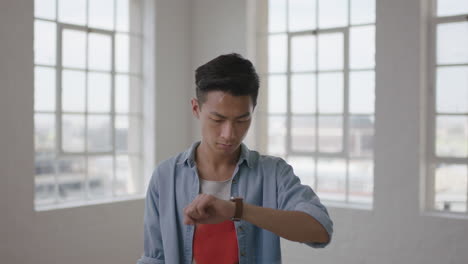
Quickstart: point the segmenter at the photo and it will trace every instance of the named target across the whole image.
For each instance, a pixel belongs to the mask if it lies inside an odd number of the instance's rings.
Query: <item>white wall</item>
[[[0,263],[81,263],[135,263],[143,251],[143,213],[144,203],[142,199],[116,203],[40,212],[35,212],[33,207],[34,165],[33,126],[33,0],[1,0],[0,5],[0,207]],[[155,67],[156,109],[157,134],[153,135],[156,139],[156,161],[164,159],[188,146],[191,128],[189,116],[187,116],[188,107],[181,107],[180,102],[188,102],[189,98],[187,88],[189,81],[190,60],[189,17],[188,0],[154,1],[156,13],[156,40],[155,55],[157,59]]]
[[[246,40],[246,12],[245,1],[219,0],[191,0],[191,59],[191,96],[195,96],[195,84],[194,71],[203,64],[220,55],[235,52],[247,57]],[[192,120],[193,130],[192,140],[200,140],[200,129],[197,121],[194,117]]]
[[[191,143],[190,88],[192,87],[190,67],[191,57],[191,51],[190,4],[191,0],[149,0],[156,2],[156,90],[156,112],[158,120],[156,120],[156,157],[159,162],[189,147]]]

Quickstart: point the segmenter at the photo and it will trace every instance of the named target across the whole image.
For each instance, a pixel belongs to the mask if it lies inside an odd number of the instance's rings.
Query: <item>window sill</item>
[[[353,203],[337,202],[324,200],[322,201],[321,201],[324,205],[331,208],[350,209],[360,210],[371,211],[373,210],[373,204],[367,204]]]
[[[451,212],[437,211],[432,210],[430,211],[425,211],[420,214],[423,216],[430,217],[434,217],[451,219],[464,220],[468,220],[468,214],[464,213]]]
[[[35,204],[35,211],[38,212],[55,210],[60,209],[77,208],[79,207],[90,206],[120,202],[139,200],[145,199],[146,195],[144,194],[136,194],[138,195],[133,195],[118,197],[105,198],[97,200],[77,201],[67,202],[48,204]]]

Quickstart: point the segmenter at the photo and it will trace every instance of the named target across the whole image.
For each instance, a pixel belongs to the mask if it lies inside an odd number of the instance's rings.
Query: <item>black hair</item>
[[[235,53],[219,56],[196,69],[195,73],[196,87],[196,96],[201,106],[205,102],[207,93],[211,91],[222,91],[230,94],[234,96],[243,96],[247,95],[251,97],[254,108],[257,102],[259,83],[259,78],[253,65],[250,61]]]

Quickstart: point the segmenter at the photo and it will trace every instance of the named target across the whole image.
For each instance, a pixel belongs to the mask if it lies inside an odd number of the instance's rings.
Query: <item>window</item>
[[[374,127],[375,53],[375,0],[269,0],[266,5],[257,7],[258,17],[257,57],[264,87],[263,92],[267,102],[267,108],[258,112],[266,139],[264,144],[268,153],[283,157],[291,163],[302,182],[313,187],[322,200],[341,203],[371,205],[373,198],[373,149]]]
[[[434,0],[433,21],[431,28],[433,41],[431,73],[433,92],[430,98],[430,133],[428,145],[430,146],[428,191],[427,192],[428,209],[448,212],[467,213],[468,173],[467,169],[468,163],[468,23],[468,1],[449,0],[439,1]]]
[[[35,64],[35,106],[35,206],[54,206],[79,202],[108,200],[142,193],[144,181],[142,170],[143,166],[142,143],[142,82],[141,63],[142,57],[141,4],[140,0],[35,0],[34,60]]]

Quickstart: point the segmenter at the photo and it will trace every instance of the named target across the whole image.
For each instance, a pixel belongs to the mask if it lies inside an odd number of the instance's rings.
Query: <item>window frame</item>
[[[436,209],[436,192],[435,188],[436,174],[436,169],[438,164],[456,165],[464,165],[468,167],[468,161],[466,157],[439,157],[437,154],[436,144],[437,140],[437,116],[463,116],[468,117],[468,113],[437,113],[437,70],[440,66],[445,67],[468,66],[468,62],[464,64],[447,64],[437,65],[437,29],[438,25],[462,22],[468,23],[468,13],[460,15],[442,16],[437,16],[437,4],[438,0],[431,0],[429,7],[429,36],[427,72],[428,72],[428,83],[427,110],[428,114],[427,123],[427,137],[426,142],[428,148],[426,152],[427,167],[426,172],[424,196],[425,200],[424,205],[424,210],[436,214],[447,215],[464,216],[468,214],[468,174],[466,175],[467,179],[467,198],[465,212],[458,212],[450,210],[442,210]]]
[[[89,0],[85,0],[85,25],[72,24],[59,21],[59,0],[54,0],[55,8],[54,19],[40,17],[33,15],[35,21],[54,23],[55,29],[55,60],[53,64],[38,63],[34,60],[34,70],[38,67],[55,70],[55,109],[44,111],[34,109],[34,120],[37,114],[53,115],[55,124],[54,133],[54,148],[49,152],[53,163],[53,198],[45,201],[37,200],[35,195],[34,201],[35,209],[39,211],[105,203],[142,198],[145,194],[145,189],[148,179],[143,176],[148,169],[148,159],[153,157],[154,150],[147,154],[143,154],[146,148],[143,143],[143,135],[148,133],[152,126],[145,125],[145,121],[153,114],[145,114],[148,110],[145,104],[144,94],[148,93],[146,88],[149,84],[144,82],[143,76],[147,71],[143,69],[144,59],[143,55],[144,45],[144,14],[149,15],[144,10],[144,6],[149,4],[146,0],[128,1],[129,17],[129,24],[135,19],[139,20],[136,25],[140,28],[135,32],[130,26],[127,31],[117,30],[117,6],[118,0],[113,0],[113,14],[112,29],[97,28],[89,26]],[[83,197],[79,199],[67,200],[59,197],[58,160],[65,158],[72,158],[77,156],[82,157],[84,165],[82,187]],[[83,112],[63,111],[62,102],[63,85],[62,80],[63,70],[70,70],[79,71],[85,73],[84,92],[85,108]],[[104,73],[110,76],[110,110],[105,112],[93,112],[88,110],[88,83],[89,73]],[[90,195],[89,184],[88,157],[100,157],[110,158],[112,162],[112,176],[109,187],[105,189],[107,195],[94,197]],[[64,30],[73,30],[82,32],[86,34],[85,49],[85,66],[81,68],[67,67],[62,65],[63,43],[63,34]],[[62,143],[62,120],[64,114],[77,115],[84,118],[83,136],[85,150],[77,152],[65,152]],[[88,56],[89,35],[94,33],[109,36],[111,41],[110,70],[98,70],[89,68]],[[137,193],[123,194],[116,194],[115,186],[117,174],[117,159],[122,156],[128,158],[130,167],[131,159],[138,158],[137,175],[131,176],[140,178],[138,185],[142,185]],[[102,116],[109,117],[110,141],[110,151],[88,151],[88,121],[89,116]],[[139,104],[137,112],[133,111],[129,108],[127,112],[119,112],[115,110],[116,92],[116,78],[120,75],[127,76],[129,83],[138,82],[136,94]],[[130,124],[133,120],[138,122],[137,143],[138,152],[133,151],[129,148],[125,151],[117,151],[116,134],[116,117],[127,117],[129,125],[127,132],[130,141]],[[138,48],[129,50],[129,70],[124,72],[116,70],[116,35],[127,35],[131,44],[133,38],[137,40]],[[138,72],[132,71],[132,55],[138,56]],[[129,88],[129,99],[131,96],[132,84]],[[38,176],[35,172],[34,177],[36,181]],[[132,7],[134,1],[138,6]],[[150,145],[155,142],[148,140]],[[136,18],[131,15],[139,14]],[[37,183],[33,184],[37,189]],[[40,153],[35,150],[34,154]]]
[[[351,113],[349,108],[350,76],[352,72],[371,72],[375,75],[375,65],[371,68],[350,69],[350,31],[354,28],[372,26],[375,32],[376,25],[375,20],[371,23],[361,23],[351,24],[351,0],[347,1],[347,7],[348,17],[347,24],[343,26],[323,29],[319,28],[319,16],[315,16],[315,30],[290,31],[288,24],[289,18],[289,1],[286,0],[285,21],[285,29],[281,31],[270,32],[268,28],[268,1],[260,1],[255,7],[257,16],[256,50],[255,54],[260,74],[263,80],[265,92],[261,93],[261,102],[257,115],[257,145],[260,151],[268,153],[267,149],[268,141],[268,118],[274,116],[285,116],[286,129],[284,158],[288,159],[289,156],[298,157],[306,157],[314,159],[314,184],[313,188],[317,191],[317,173],[319,160],[328,158],[343,160],[345,164],[345,197],[343,201],[324,200],[327,204],[339,206],[352,207],[363,209],[372,209],[374,201],[374,193],[373,191],[369,202],[362,202],[350,201],[350,174],[349,167],[351,161],[372,161],[372,185],[374,190],[375,155],[373,151],[371,156],[365,155],[357,157],[350,155],[349,150],[350,127],[349,122],[352,117],[368,117],[374,120],[373,127],[373,134],[375,143],[375,110],[371,113]],[[328,71],[343,73],[343,109],[341,113],[328,114],[318,112],[318,106],[319,96],[315,96],[316,103],[314,113],[306,114],[315,117],[315,151],[297,151],[292,148],[292,135],[291,87],[292,74],[304,72],[291,72],[291,39],[296,36],[307,35],[315,35],[316,50],[315,70],[309,72],[315,75],[316,91],[318,93],[318,75],[327,71],[318,69],[318,38],[319,34],[335,33],[336,32],[343,33],[343,69]],[[318,143],[319,139],[318,116],[338,116],[342,117],[342,147],[340,152],[332,153],[320,153]],[[287,69],[283,72],[268,72],[268,49],[266,49],[269,37],[274,35],[285,35],[287,40]],[[286,77],[286,113],[268,113],[268,76],[280,75]],[[315,9],[319,11],[319,1],[317,0]],[[374,96],[375,94],[375,77],[374,79]]]

